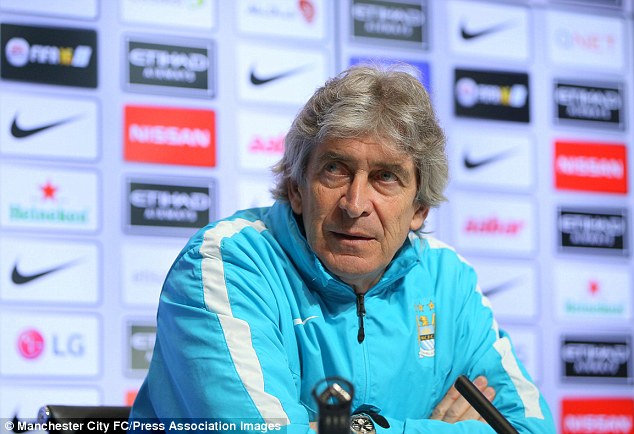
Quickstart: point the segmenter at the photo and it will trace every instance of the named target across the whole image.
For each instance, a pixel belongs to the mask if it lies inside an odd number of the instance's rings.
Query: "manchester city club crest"
[[[433,301],[431,300],[425,303],[418,303],[415,307],[418,337],[419,351],[419,358],[433,357],[435,354],[435,306]]]

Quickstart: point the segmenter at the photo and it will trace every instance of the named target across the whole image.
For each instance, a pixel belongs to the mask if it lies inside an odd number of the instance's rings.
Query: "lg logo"
[[[50,337],[51,349],[51,355],[54,357],[82,357],[85,353],[84,337],[77,333],[73,333],[66,335],[54,334]],[[19,353],[23,358],[31,360],[39,358],[47,347],[45,338],[37,329],[28,329],[19,334],[17,341],[17,348]]]
[[[36,359],[41,355],[44,349],[44,339],[41,333],[34,329],[29,329],[19,334],[17,341],[17,348],[22,357],[29,359]]]

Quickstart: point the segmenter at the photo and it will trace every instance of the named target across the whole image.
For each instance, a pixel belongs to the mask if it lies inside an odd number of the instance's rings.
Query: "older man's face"
[[[307,182],[301,186],[290,186],[289,197],[293,211],[302,216],[308,242],[327,269],[360,292],[364,292],[377,282],[392,259],[405,240],[409,231],[420,228],[428,214],[428,209],[414,203],[417,189],[417,178],[412,156],[396,151],[376,139],[365,138],[332,141],[318,145],[310,158],[307,170]]]

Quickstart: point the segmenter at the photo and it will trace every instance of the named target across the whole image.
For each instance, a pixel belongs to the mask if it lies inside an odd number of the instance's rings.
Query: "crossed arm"
[[[458,391],[453,385],[444,397],[435,408],[432,413],[430,419],[451,423],[467,420],[477,420],[486,423],[480,415]],[[491,402],[495,396],[495,391],[492,387],[488,386],[488,382],[485,376],[479,376],[473,381],[476,386]],[[317,422],[311,422],[310,427],[317,432]]]

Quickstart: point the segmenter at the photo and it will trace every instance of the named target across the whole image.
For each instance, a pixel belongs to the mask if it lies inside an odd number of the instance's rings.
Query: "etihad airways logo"
[[[455,116],[522,122],[529,122],[530,118],[528,74],[524,73],[493,71],[481,71],[461,69],[455,69],[454,99]]]
[[[626,208],[614,209],[559,208],[558,212],[559,246],[561,251],[582,252],[601,254],[615,254],[625,256],[629,255],[628,237],[628,213]]]
[[[602,126],[620,129],[624,129],[624,93],[621,85],[617,84],[603,86],[586,84],[573,83],[560,81],[555,83],[554,93],[555,111],[555,117],[557,122],[591,126]]]
[[[215,190],[213,181],[181,180],[181,184],[175,184],[178,180],[161,181],[137,180],[129,179],[127,185],[128,215],[127,219],[128,223],[127,229],[134,233],[164,233],[168,235],[191,235],[191,230],[201,228],[215,218]]]
[[[137,321],[131,321],[126,325],[127,343],[127,371],[132,375],[144,375],[148,370],[153,353],[156,337],[156,325],[149,323]]]
[[[564,379],[580,381],[597,380],[622,384],[632,384],[632,351],[631,338],[628,334],[602,337],[595,335],[582,336],[566,336],[562,337],[560,354],[562,363],[562,374]]]
[[[563,141],[555,141],[554,161],[555,185],[557,189],[596,192],[625,194],[628,192],[627,153],[625,144]]]
[[[35,166],[5,164],[0,167],[0,224],[6,227],[28,229],[40,229],[94,232],[99,228],[99,205],[100,199],[97,173],[90,171],[53,169]]]
[[[374,41],[388,41],[401,44],[414,44],[426,48],[428,44],[427,2],[422,0],[415,3],[378,0],[353,0],[350,13],[352,21],[351,29],[355,38],[366,39],[370,38]]]
[[[563,398],[561,405],[561,425],[560,430],[561,434],[634,434],[634,399],[622,397],[591,397],[585,398],[575,397],[573,398]]]
[[[618,266],[600,265],[594,264],[591,268],[582,263],[577,264],[564,262],[556,264],[554,268],[554,296],[558,317],[563,320],[579,319],[584,320],[623,320],[627,321],[632,319],[632,303],[634,296],[627,288],[631,288],[632,280],[627,269]]]
[[[158,43],[127,39],[128,88],[131,90],[162,93],[180,94],[190,96],[212,97],[215,93],[212,65],[214,55],[212,42],[200,40],[187,41],[187,45],[162,44]]]
[[[1,24],[0,29],[2,45],[1,60],[1,76],[5,79],[93,88],[97,87],[97,39],[96,32],[92,30],[63,28],[25,26],[10,24]]]
[[[216,165],[215,144],[215,111],[203,109],[188,109],[169,107],[141,106],[130,105],[125,107],[125,122],[124,157],[126,161],[146,162],[151,163],[212,167]]]

